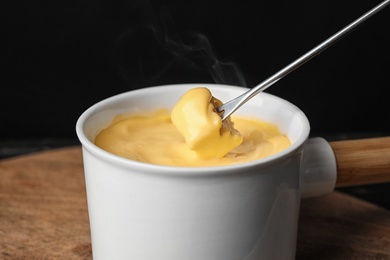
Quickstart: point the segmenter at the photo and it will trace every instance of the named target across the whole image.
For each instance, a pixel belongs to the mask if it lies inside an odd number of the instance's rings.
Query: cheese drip
[[[220,115],[216,112],[215,108],[223,104],[222,102],[212,96],[211,92],[206,88],[194,88],[185,93],[172,110],[171,117],[173,124],[184,138],[189,148],[197,153],[198,156],[204,159],[221,158],[234,148],[242,143],[243,138],[239,132],[233,128],[233,124],[229,117],[222,122]]]

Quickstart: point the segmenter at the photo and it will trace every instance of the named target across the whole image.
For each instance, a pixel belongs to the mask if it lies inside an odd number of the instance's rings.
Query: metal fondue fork
[[[390,2],[390,0],[386,0],[381,3],[366,13],[320,44],[284,68],[258,85],[252,88],[243,94],[231,100],[216,108],[217,112],[221,115],[223,121],[250,99],[262,91],[263,91],[294,70],[321,52],[341,38],[354,29],[359,25],[375,14],[380,11],[387,6]]]

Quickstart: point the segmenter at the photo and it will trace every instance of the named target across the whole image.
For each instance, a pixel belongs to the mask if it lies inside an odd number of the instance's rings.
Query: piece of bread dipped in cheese
[[[171,113],[171,118],[172,122],[176,128],[184,138],[186,143],[190,149],[196,152],[198,156],[205,159],[214,158],[221,158],[230,151],[242,143],[243,138],[239,132],[233,127],[233,123],[229,117],[222,121],[221,116],[216,112],[216,107],[222,105],[221,101],[212,96],[211,92],[206,88],[200,87],[189,90],[185,93],[174,107]]]

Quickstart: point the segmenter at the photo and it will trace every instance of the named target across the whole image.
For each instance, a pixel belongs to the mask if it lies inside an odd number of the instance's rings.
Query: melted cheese
[[[260,159],[274,154],[288,147],[290,143],[289,138],[280,133],[277,126],[254,118],[233,117],[234,127],[230,120],[222,122],[221,118],[215,111],[215,106],[220,104],[218,100],[213,98],[209,90],[204,88],[198,88],[189,91],[182,97],[170,113],[168,110],[160,110],[128,115],[118,115],[108,127],[100,132],[95,139],[95,144],[106,151],[129,159],[152,164],[172,166],[189,166],[193,167],[204,166],[230,165]]]
[[[215,106],[222,104],[220,101],[213,98],[211,92],[206,88],[194,88],[185,93],[172,110],[171,117],[173,124],[184,138],[189,148],[197,153],[198,156],[205,159],[217,158],[221,158],[234,148],[241,144],[243,140],[241,134],[232,127],[230,120],[223,124],[220,116],[215,111]]]

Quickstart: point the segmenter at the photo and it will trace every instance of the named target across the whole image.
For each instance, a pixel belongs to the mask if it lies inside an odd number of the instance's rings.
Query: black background
[[[1,17],[5,18],[2,31],[0,126],[0,137],[5,138],[76,138],[74,128],[78,116],[91,105],[107,97],[133,89],[156,85],[196,82],[214,82],[252,87],[273,74],[381,2],[379,1],[301,1],[245,1],[241,0],[155,1],[72,1],[10,1],[1,8]],[[267,90],[294,103],[306,113],[311,123],[312,135],[352,134],[359,133],[387,134],[390,130],[388,93],[390,61],[390,8],[386,8],[334,45]]]
[[[278,71],[381,2],[379,1],[299,0],[293,1],[255,0],[137,1],[80,0],[56,1],[24,1],[15,0],[2,3],[0,7],[1,26],[0,87],[0,158],[61,146],[79,144],[75,132],[76,121],[83,111],[95,103],[110,96],[134,89],[165,84],[192,83],[207,83],[212,82],[252,87]],[[311,121],[311,136],[323,136],[330,141],[390,135],[389,97],[390,53],[390,6],[370,19],[340,41],[265,91],[286,99],[301,108]],[[341,190],[389,208],[389,184],[378,184],[346,188]]]

